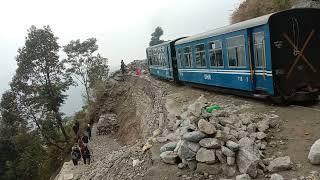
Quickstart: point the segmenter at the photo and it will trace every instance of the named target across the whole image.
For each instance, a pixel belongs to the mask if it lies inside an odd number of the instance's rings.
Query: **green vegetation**
[[[67,45],[63,49],[67,56],[64,62],[68,64],[70,68],[66,71],[69,73],[74,77],[75,77],[76,81],[84,86],[86,93],[86,98],[88,105],[92,99],[91,92],[94,87],[101,82],[106,80],[108,76],[109,70],[108,64],[108,59],[103,57],[98,53],[95,56],[95,53],[98,49],[98,45],[96,44],[97,40],[94,38],[90,38],[85,41],[81,42],[80,40],[72,41]]]
[[[250,19],[275,12],[285,10],[291,8],[295,0],[244,0],[239,6],[232,14],[231,17],[231,23],[235,23]]]
[[[67,98],[66,92],[70,86],[75,85],[76,79],[72,79],[77,75],[86,79],[87,98],[92,97],[91,102],[96,98],[96,87],[100,87],[104,84],[109,72],[109,68],[107,64],[107,59],[98,54],[92,54],[97,51],[96,39],[91,38],[81,43],[80,40],[72,41],[64,47],[68,59],[61,61],[58,54],[60,47],[55,36],[49,26],[38,28],[32,26],[28,31],[24,46],[18,50],[18,54],[16,58],[18,67],[10,85],[10,90],[6,91],[2,96],[0,104],[0,111],[1,115],[0,122],[0,179],[6,179],[10,180],[21,179],[31,179],[36,180],[49,179],[52,174],[59,168],[74,142],[75,135],[72,130],[73,121],[69,118],[64,118],[60,108]],[[75,114],[72,120],[78,120],[82,129],[89,120],[87,113],[91,107],[87,104],[83,110]]]

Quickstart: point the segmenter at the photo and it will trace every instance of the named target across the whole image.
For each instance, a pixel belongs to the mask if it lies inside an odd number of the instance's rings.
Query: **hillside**
[[[97,105],[97,112],[100,122],[95,124],[93,140],[89,143],[92,147],[95,161],[90,165],[81,165],[74,168],[70,161],[65,163],[57,179],[94,179],[98,180],[107,179],[200,179],[234,178],[240,171],[230,168],[238,166],[222,166],[221,172],[217,173],[211,168],[218,167],[219,164],[204,166],[200,163],[195,167],[181,159],[173,162],[160,155],[160,147],[163,153],[164,144],[171,142],[180,142],[183,134],[201,129],[200,124],[194,124],[191,119],[186,119],[184,114],[200,100],[207,104],[216,104],[222,107],[224,112],[229,115],[220,119],[219,125],[215,128],[232,133],[234,128],[239,133],[237,121],[247,124],[238,126],[250,128],[255,121],[258,125],[267,120],[271,123],[269,129],[265,130],[261,140],[256,139],[255,143],[260,143],[261,160],[271,162],[279,157],[290,157],[288,167],[276,172],[286,179],[304,177],[319,179],[319,167],[310,164],[307,157],[312,143],[319,138],[318,130],[320,113],[319,107],[303,107],[299,106],[279,107],[254,100],[211,92],[186,86],[178,86],[170,82],[155,79],[147,75],[138,76],[128,75],[123,81],[118,77],[111,79],[103,97]],[[104,125],[114,130],[106,135],[98,135],[96,127],[103,126],[103,118],[110,120]],[[269,171],[259,166],[257,179],[268,179],[275,171]],[[204,115],[202,111],[200,116],[212,119],[215,113]],[[116,119],[110,119],[110,114],[116,114]],[[239,142],[240,134],[233,141]]]

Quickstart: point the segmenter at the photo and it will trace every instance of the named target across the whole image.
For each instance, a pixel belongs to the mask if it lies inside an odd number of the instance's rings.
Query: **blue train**
[[[320,83],[320,23],[315,19],[320,19],[320,9],[315,9],[305,8],[303,9],[293,9],[263,16],[227,26],[217,29],[192,36],[178,39],[149,47],[146,50],[150,74],[156,77],[172,80],[178,83],[189,83],[226,91],[241,93],[247,95],[266,98],[269,97],[277,101],[299,101],[314,100],[318,98]]]

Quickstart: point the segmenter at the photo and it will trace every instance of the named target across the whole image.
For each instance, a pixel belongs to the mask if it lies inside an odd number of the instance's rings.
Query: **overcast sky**
[[[71,40],[79,39],[84,40],[90,37],[95,37],[98,39],[99,51],[103,56],[108,58],[111,68],[118,67],[122,58],[126,63],[133,60],[145,58],[145,50],[150,40],[150,35],[154,30],[156,26],[161,26],[165,32],[161,39],[166,40],[196,34],[229,24],[230,13],[236,8],[241,0],[129,0],[50,0],[8,0],[6,1],[1,1],[0,10],[0,65],[1,69],[0,74],[0,93],[9,88],[8,84],[12,77],[16,68],[15,56],[17,55],[17,49],[23,45],[27,30],[32,25],[39,27],[46,25],[50,25],[54,33],[59,39],[59,43],[61,46],[66,44]],[[79,93],[72,93],[64,110],[68,114],[77,110],[81,107],[81,98]],[[73,88],[71,92],[79,92],[77,89]]]

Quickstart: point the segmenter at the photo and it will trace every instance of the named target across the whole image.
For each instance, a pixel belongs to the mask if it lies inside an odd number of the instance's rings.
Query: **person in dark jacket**
[[[78,121],[76,119],[75,123],[72,128],[77,138],[79,137],[79,133],[78,135],[79,131],[80,125]]]
[[[89,140],[91,139],[91,133],[92,129],[90,124],[88,124],[86,128],[86,130]]]
[[[124,75],[126,72],[126,66],[123,60],[121,60],[121,66],[120,67],[122,75]]]
[[[79,146],[76,144],[72,147],[71,156],[71,158],[75,167],[76,166],[78,165],[78,162],[81,158],[81,154]]]
[[[83,157],[84,164],[90,164],[91,158],[91,148],[90,150],[89,145],[84,143],[80,140],[81,141],[80,144],[79,143],[82,159]]]
[[[87,135],[83,134],[81,139],[83,143],[88,144],[89,143],[89,139]]]

